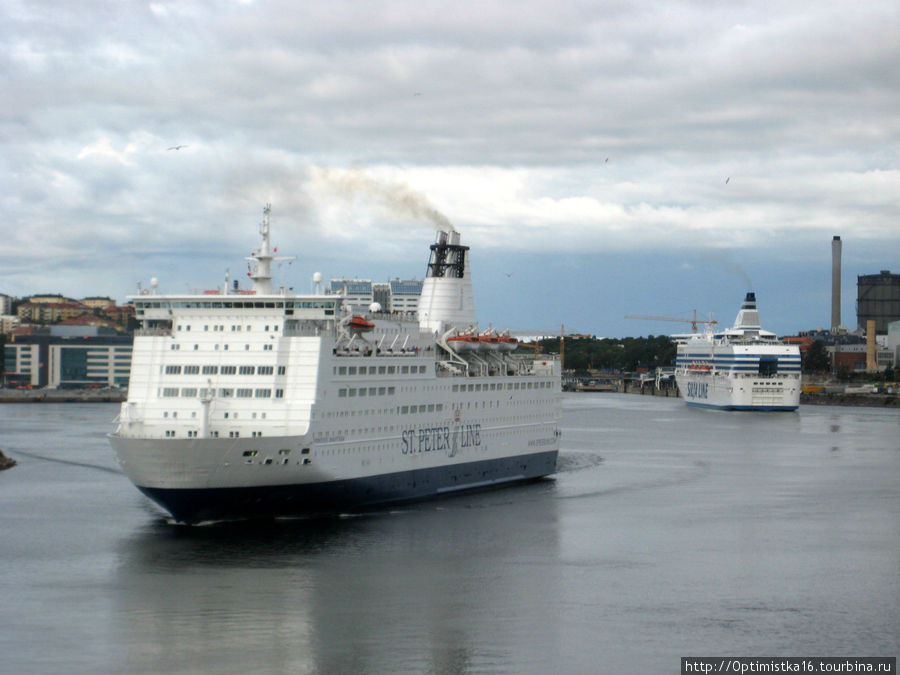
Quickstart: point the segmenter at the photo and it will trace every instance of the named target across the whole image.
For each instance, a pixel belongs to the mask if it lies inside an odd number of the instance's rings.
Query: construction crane
[[[623,318],[630,319],[651,320],[666,321],[683,322],[690,323],[692,327],[692,332],[696,333],[698,324],[705,324],[714,325],[718,323],[717,321],[712,319],[708,320],[701,320],[697,319],[697,312],[696,308],[693,312],[693,318],[691,319],[655,316],[633,315],[627,315]]]
[[[511,335],[518,335],[556,337],[560,338],[559,350],[560,358],[560,365],[561,371],[564,367],[564,341],[565,337],[576,338],[588,338],[592,337],[591,335],[566,333],[565,325],[561,325],[560,330],[546,331],[541,330],[523,331],[513,331]],[[540,348],[539,345],[529,345],[521,344],[518,346],[532,348],[536,350]]]

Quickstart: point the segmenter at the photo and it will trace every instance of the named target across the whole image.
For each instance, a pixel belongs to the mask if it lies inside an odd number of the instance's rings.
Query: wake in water
[[[20,455],[34,459],[51,462],[94,469],[103,471],[119,475],[123,474],[119,469],[106,466],[51,457],[34,453],[18,450],[14,454]]]

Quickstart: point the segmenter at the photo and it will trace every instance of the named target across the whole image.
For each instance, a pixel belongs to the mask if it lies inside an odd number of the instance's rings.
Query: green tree
[[[830,367],[830,360],[823,341],[819,340],[815,340],[806,351],[803,366],[803,371],[809,373],[824,373],[829,371]]]

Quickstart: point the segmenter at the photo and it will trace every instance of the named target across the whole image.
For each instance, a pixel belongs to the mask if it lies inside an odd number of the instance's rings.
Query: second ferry
[[[165,295],[152,291],[133,297],[140,328],[135,335],[128,397],[110,440],[121,467],[137,488],[182,523],[297,515],[372,506],[539,478],[556,472],[561,404],[560,363],[554,356],[517,354],[515,338],[490,330],[479,330],[475,320],[469,252],[455,229],[439,230],[432,245],[417,315],[384,311],[376,304],[356,313],[343,296],[323,294],[298,295],[273,285],[271,267],[276,258],[270,246],[269,206],[260,225],[261,245],[250,257],[252,289],[238,290],[226,286],[215,292]]]
[[[754,292],[748,292],[731,330],[714,331],[714,322],[708,322],[705,333],[680,334],[672,336],[677,345],[675,377],[680,393],[688,405],[725,410],[791,411],[798,410],[801,388],[801,358],[798,346],[782,343],[773,332],[762,330]]]

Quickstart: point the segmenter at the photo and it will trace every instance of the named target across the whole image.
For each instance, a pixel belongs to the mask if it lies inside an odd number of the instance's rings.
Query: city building
[[[422,293],[423,281],[414,279],[410,280],[401,280],[400,278],[389,281],[390,293],[390,303],[389,307],[390,311],[399,312],[416,312],[418,308],[419,299]]]
[[[68,300],[36,301],[29,299],[19,304],[16,315],[24,322],[39,323],[55,323],[59,321],[73,318],[89,311],[85,306],[80,303]]]
[[[886,335],[888,330],[888,324],[894,321],[900,320],[900,274],[892,274],[887,270],[883,270],[878,274],[858,276],[857,293],[857,325],[864,330],[868,320],[875,320],[876,335]]]
[[[371,280],[353,279],[330,279],[329,294],[346,296],[346,302],[352,312],[366,312],[374,300],[373,285]]]
[[[3,385],[8,387],[59,388],[102,387],[127,387],[129,379],[133,336],[118,335],[114,331],[96,326],[70,325],[44,328],[25,334],[13,334],[4,349]]]
[[[13,297],[4,294],[0,294],[0,315],[8,315],[12,314]]]
[[[115,307],[116,303],[114,299],[108,297],[96,296],[91,297],[87,297],[81,300],[81,304],[91,309],[102,309]]]

